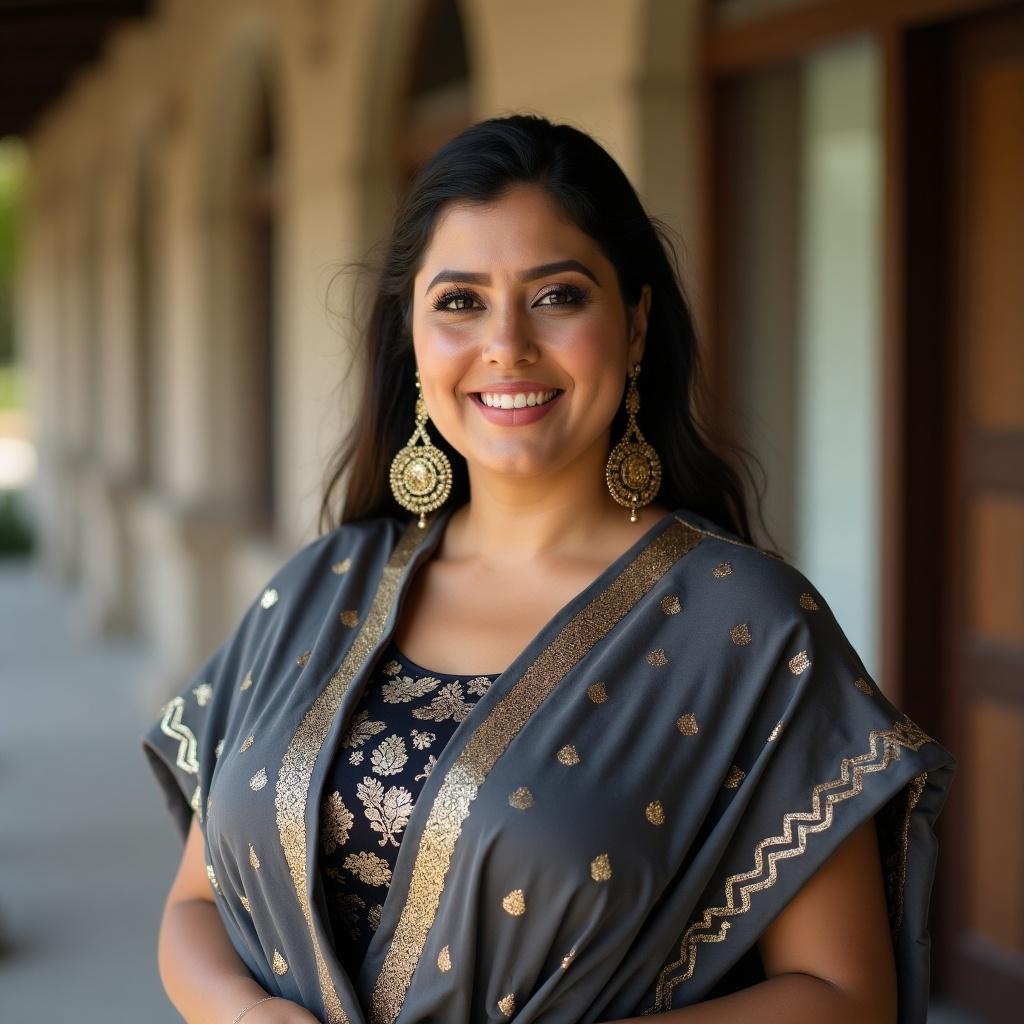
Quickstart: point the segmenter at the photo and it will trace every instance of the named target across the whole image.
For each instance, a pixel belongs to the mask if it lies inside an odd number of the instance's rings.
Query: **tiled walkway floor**
[[[6,1024],[33,1024],[40,1020],[94,1024],[128,1021],[167,1024],[181,1021],[164,994],[157,971],[156,944],[161,908],[180,855],[179,841],[137,741],[154,718],[156,711],[145,706],[142,651],[122,644],[96,644],[75,636],[73,597],[35,572],[29,562],[0,562],[0,822],[0,1019]],[[928,1024],[985,1024],[936,1005]]]

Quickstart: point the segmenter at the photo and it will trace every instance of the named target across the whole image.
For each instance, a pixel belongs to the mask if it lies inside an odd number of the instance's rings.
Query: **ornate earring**
[[[630,509],[630,522],[638,522],[637,509],[651,502],[658,492],[661,481],[661,461],[655,449],[645,440],[636,423],[636,415],[639,409],[639,396],[636,383],[640,370],[640,363],[632,368],[626,402],[626,407],[629,417],[625,435],[611,451],[606,466],[606,481],[612,497],[619,504]]]
[[[449,496],[452,484],[452,471],[449,459],[443,451],[433,445],[424,427],[428,416],[417,369],[416,377],[417,398],[415,408],[416,427],[405,446],[401,448],[392,461],[390,471],[390,484],[396,503],[419,516],[418,525],[421,529],[426,527],[425,514],[440,507]],[[422,440],[422,445],[417,447],[416,440]]]

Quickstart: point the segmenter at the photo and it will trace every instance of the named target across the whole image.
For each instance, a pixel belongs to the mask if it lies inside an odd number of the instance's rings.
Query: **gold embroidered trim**
[[[298,901],[307,924],[316,964],[326,1016],[326,1024],[347,1024],[348,1019],[334,986],[314,928],[307,886],[307,845],[305,813],[313,767],[336,713],[353,678],[383,634],[385,624],[402,572],[423,536],[414,519],[410,521],[384,568],[369,611],[347,654],[304,716],[288,745],[277,780],[275,802],[279,838],[292,879]]]
[[[908,789],[907,804],[904,816],[901,838],[901,851],[897,891],[895,925],[898,929],[901,923],[903,912],[903,898],[909,849],[909,828],[911,816],[925,786],[928,773],[924,772],[914,778],[909,785]]]
[[[456,843],[472,803],[495,763],[554,687],[648,593],[677,561],[702,542],[703,534],[675,515],[672,523],[646,545],[606,588],[571,618],[479,725],[445,774],[429,812],[418,845],[404,905],[371,996],[370,1019],[373,1024],[393,1024],[401,1012],[411,979],[422,955],[428,932],[433,924]]]
[[[675,986],[693,977],[699,944],[725,941],[731,922],[724,919],[715,931],[712,919],[740,915],[751,909],[751,894],[771,888],[778,879],[776,861],[804,854],[808,835],[828,829],[832,825],[834,805],[857,795],[863,790],[863,776],[884,770],[900,759],[901,747],[916,751],[933,739],[906,715],[888,729],[872,731],[869,736],[869,750],[863,754],[842,759],[838,777],[813,787],[810,810],[783,814],[781,833],[761,839],[754,848],[754,867],[746,872],[730,875],[723,883],[724,905],[706,908],[702,916],[687,928],[683,935],[678,958],[661,969],[656,983],[654,1005],[643,1011],[644,1015],[671,1010],[671,994]],[[764,850],[770,847],[784,847],[765,854]],[[734,896],[738,885],[739,901]]]
[[[175,762],[178,767],[189,774],[197,774],[199,770],[197,755],[197,740],[195,734],[181,720],[184,704],[183,697],[175,696],[165,706],[164,713],[161,723],[161,731],[166,735],[180,742]]]

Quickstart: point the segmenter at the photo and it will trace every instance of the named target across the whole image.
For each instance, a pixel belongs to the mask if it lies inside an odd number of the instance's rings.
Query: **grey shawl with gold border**
[[[928,909],[937,853],[933,826],[945,800],[957,761],[879,692],[818,591],[798,570],[683,508],[665,516],[550,621],[475,705],[438,757],[409,817],[380,919],[363,964],[351,975],[336,957],[317,867],[321,790],[359,694],[392,632],[414,572],[437,548],[450,512],[437,513],[424,531],[413,520],[375,519],[345,525],[305,546],[275,574],[232,632],[140,738],[182,837],[198,814],[215,901],[235,949],[261,986],[307,1007],[327,1024],[506,1021],[587,1024],[676,1009],[762,980],[756,940],[807,879],[860,823],[876,815],[899,983],[901,1024],[925,1024],[929,981]]]

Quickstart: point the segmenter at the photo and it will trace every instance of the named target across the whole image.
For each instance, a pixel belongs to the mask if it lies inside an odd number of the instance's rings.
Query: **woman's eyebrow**
[[[536,266],[520,272],[517,278],[523,283],[566,270],[574,270],[583,274],[599,285],[595,274],[583,263],[575,259],[566,259]],[[490,275],[485,273],[447,269],[443,269],[430,281],[424,292],[424,296],[437,284],[444,281],[489,285],[491,281]]]

